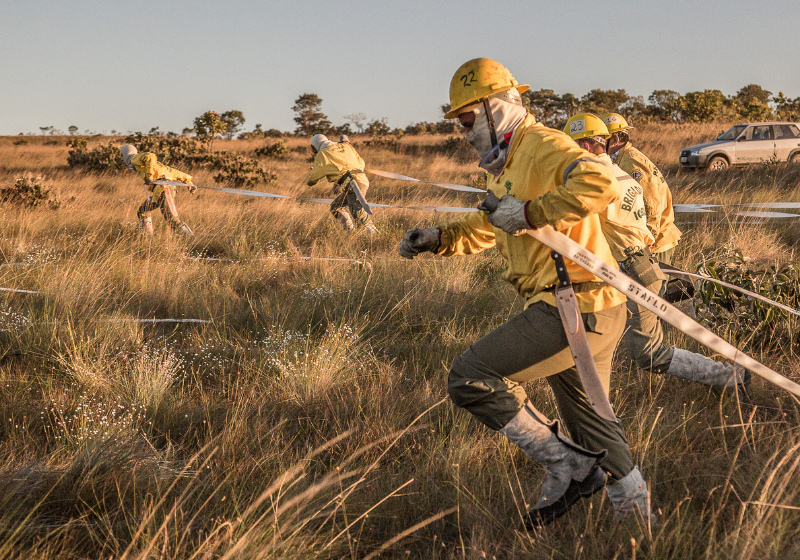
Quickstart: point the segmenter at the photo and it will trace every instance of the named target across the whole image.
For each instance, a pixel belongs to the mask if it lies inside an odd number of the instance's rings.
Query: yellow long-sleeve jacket
[[[610,167],[620,185],[621,197],[600,212],[601,227],[615,259],[620,262],[626,260],[625,249],[632,248],[639,250],[649,247],[654,243],[654,238],[647,226],[647,217],[642,188],[630,175],[626,173],[617,165],[613,163],[607,153],[594,156]]]
[[[133,167],[144,181],[165,180],[179,182],[192,185],[192,176],[188,174],[170,167],[158,162],[157,157],[154,153],[149,152],[145,152],[134,155],[131,161]],[[155,200],[160,196],[166,186],[162,185],[152,185],[145,184],[144,188],[148,195]],[[171,193],[175,196],[175,189],[171,186]]]
[[[308,186],[313,186],[325,176],[332,183],[336,183],[349,170],[352,176],[360,185],[368,187],[369,183],[367,178],[363,171],[365,167],[365,162],[352,146],[348,143],[331,143],[316,154],[312,167],[306,177],[305,181]]]
[[[564,133],[544,126],[529,115],[514,133],[504,170],[490,181],[489,188],[499,197],[509,193],[522,200],[530,200],[527,209],[528,221],[537,228],[549,224],[615,268],[616,263],[601,228],[599,212],[620,198],[620,188],[610,168],[579,147]],[[538,301],[556,306],[555,295],[545,289],[557,284],[557,276],[550,249],[528,235],[514,236],[492,226],[483,212],[473,212],[458,220],[441,226],[441,244],[439,253],[445,256],[472,254],[496,246],[509,264],[503,276],[527,300],[526,306]],[[605,285],[589,291],[579,291],[576,295],[581,311],[587,314],[625,303],[625,296],[612,287]],[[602,281],[570,261],[565,261],[572,283]]]
[[[656,166],[643,154],[628,142],[612,157],[621,168],[630,175],[642,186],[645,205],[647,212],[647,224],[655,239],[652,249],[652,253],[660,253],[676,246],[681,236],[681,232],[675,224],[671,193],[663,176]]]

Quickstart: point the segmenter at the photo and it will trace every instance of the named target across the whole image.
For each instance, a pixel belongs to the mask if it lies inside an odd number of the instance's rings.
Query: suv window
[[[800,131],[796,125],[774,125],[775,135],[775,139],[789,139],[800,138]]]
[[[744,136],[746,141],[772,140],[772,136],[771,127],[768,125],[764,125],[758,126],[749,127],[746,131]]]
[[[732,140],[738,137],[741,132],[746,128],[746,125],[735,125],[727,131],[717,137],[717,140]]]

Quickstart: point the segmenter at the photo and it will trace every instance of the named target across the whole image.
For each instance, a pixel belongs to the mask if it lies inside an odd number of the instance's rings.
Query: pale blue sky
[[[243,110],[248,130],[259,122],[266,128],[294,130],[292,104],[304,91],[322,96],[324,112],[338,125],[346,114],[363,111],[370,119],[386,117],[393,128],[440,117],[439,106],[448,101],[449,80],[461,62],[484,55],[504,63],[521,83],[581,95],[593,88],[619,89],[647,97],[654,89],[672,89],[682,93],[707,88],[731,94],[750,82],[793,97],[800,97],[800,2],[793,0],[668,1],[416,1],[228,1],[3,0],[0,6],[0,134],[39,132],[38,127],[52,125],[65,131],[71,125],[96,131],[180,130],[205,110]]]

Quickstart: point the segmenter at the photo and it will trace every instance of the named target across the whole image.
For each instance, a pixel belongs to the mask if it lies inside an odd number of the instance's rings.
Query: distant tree
[[[226,128],[224,132],[225,137],[230,140],[238,133],[245,121],[245,118],[242,112],[238,110],[232,110],[222,113],[221,118],[225,124]]]
[[[781,92],[779,92],[778,96],[772,98],[772,99],[776,106],[776,112],[779,119],[786,121],[800,121],[800,97],[793,99],[787,97]]]
[[[187,137],[192,133],[194,132],[194,128],[192,127],[186,127],[182,129],[182,135],[183,137]]]
[[[671,90],[655,90],[648,98],[648,104],[645,110],[645,114],[660,120],[671,122],[678,122],[681,118],[681,109],[682,97],[678,92]]]
[[[570,93],[566,93],[561,96],[562,102],[564,106],[566,113],[567,118],[571,117],[580,112],[580,101],[578,97]]]
[[[39,127],[42,132],[42,135],[45,135],[50,131],[54,129],[54,126],[49,126],[45,127]]]
[[[739,90],[735,96],[736,101],[744,105],[749,103],[756,102],[766,105],[769,103],[772,93],[755,84],[749,84]]]
[[[159,126],[154,126],[156,127],[153,127],[149,130],[148,135],[159,136],[162,134],[159,131]]]
[[[385,116],[384,118],[372,120],[365,128],[365,132],[373,136],[380,136],[388,134],[391,132],[391,128],[388,125],[388,120]]]
[[[202,115],[194,119],[194,129],[198,139],[206,145],[208,151],[213,151],[213,143],[217,136],[226,130],[226,125],[222,120],[221,115],[213,111],[207,111]]]
[[[749,84],[738,91],[733,100],[737,114],[744,119],[754,121],[768,120],[774,117],[774,113],[769,105],[772,93],[755,84]]]
[[[718,90],[706,90],[702,91],[690,92],[683,96],[681,104],[681,111],[684,120],[695,122],[709,122],[717,120],[724,114],[726,106],[726,97]]]
[[[645,114],[646,109],[646,105],[642,96],[630,96],[627,102],[618,107],[618,112],[623,115],[627,119],[635,119]]]
[[[331,127],[328,133],[335,137],[342,135],[349,135],[353,133],[349,123],[345,123],[344,125]]]
[[[365,114],[360,112],[347,115],[346,114],[343,118],[353,124],[357,129],[358,133],[364,133],[365,122],[367,118]]]
[[[537,91],[529,90],[522,94],[523,102],[534,116],[541,122],[547,126],[557,128],[561,128],[569,117],[577,111],[577,98],[571,94],[560,95],[555,93],[553,89],[541,89]]]
[[[312,136],[315,134],[327,134],[331,128],[331,123],[326,115],[320,111],[322,100],[318,95],[314,94],[305,93],[296,99],[294,106],[292,108],[296,115],[293,119],[297,125],[295,133],[302,136]]]
[[[460,122],[456,119],[443,119],[433,124],[432,133],[443,134],[456,134],[460,132]]]
[[[70,135],[74,135],[78,130],[78,127],[74,125],[70,125],[68,129]]]
[[[610,112],[624,112],[623,107],[630,102],[631,98],[624,89],[616,90],[611,90],[593,89],[580,99],[580,103],[582,111],[600,114]]]

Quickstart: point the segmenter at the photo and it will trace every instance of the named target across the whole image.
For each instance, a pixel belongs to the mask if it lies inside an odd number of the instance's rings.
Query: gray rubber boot
[[[355,228],[353,221],[349,213],[345,212],[340,212],[334,215],[342,226],[345,231],[349,231]]]
[[[146,216],[141,218],[140,223],[140,228],[143,233],[151,237],[154,233],[154,230],[152,220],[150,216]]]
[[[702,355],[678,348],[674,348],[673,356],[668,368],[664,373],[681,378],[723,389],[733,389],[738,387],[746,392],[751,380],[751,374],[748,370],[736,364],[718,362]]]
[[[557,422],[550,422],[528,402],[510,422],[499,431],[520,448],[528,457],[544,466],[547,471],[538,502],[527,512],[526,527],[528,529],[549,524],[566,513],[572,505],[582,497],[588,497],[603,488],[606,482],[606,474],[596,465],[606,454],[606,450],[595,453],[582,448],[559,433]]]
[[[621,520],[634,513],[641,521],[649,522],[651,526],[657,524],[657,520],[651,513],[649,492],[646,484],[638,468],[634,467],[632,471],[622,479],[613,484],[606,486],[607,495],[614,509],[616,519]]]

